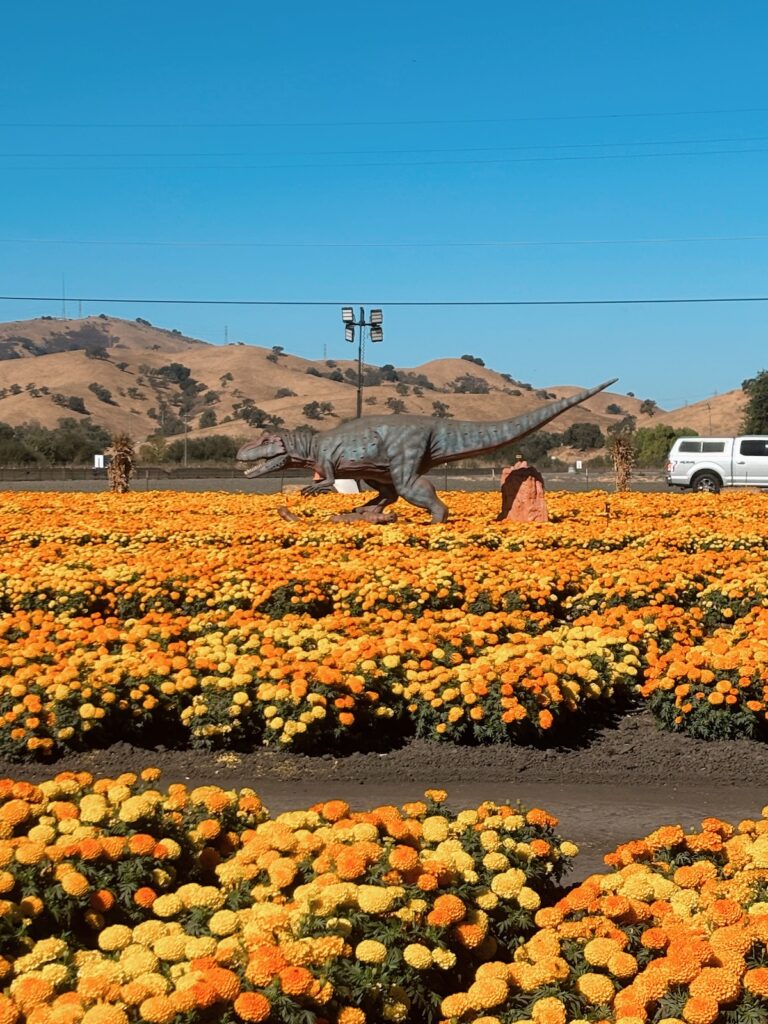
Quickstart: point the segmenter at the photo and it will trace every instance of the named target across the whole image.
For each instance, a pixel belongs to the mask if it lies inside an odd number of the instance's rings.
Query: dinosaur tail
[[[432,460],[436,462],[452,461],[477,455],[504,446],[524,437],[545,425],[567,410],[583,402],[613,384],[619,378],[614,378],[599,385],[530,412],[511,420],[469,424],[456,421],[442,422],[450,435],[439,446],[441,450],[432,452]]]

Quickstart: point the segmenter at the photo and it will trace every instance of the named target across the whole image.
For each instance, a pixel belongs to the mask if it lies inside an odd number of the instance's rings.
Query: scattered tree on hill
[[[118,404],[113,399],[111,391],[104,386],[96,382],[94,382],[88,386],[90,391],[101,401],[107,404],[114,405]]]
[[[328,402],[323,402],[313,401],[302,406],[302,413],[305,418],[312,420],[319,420],[325,417],[334,415],[334,407],[332,403]]]
[[[212,409],[208,408],[203,411],[199,418],[199,427],[203,429],[215,426],[217,421],[216,412]]]
[[[283,419],[267,412],[259,407],[250,399],[246,398],[234,406],[233,412],[236,418],[241,419],[250,426],[254,427],[273,426],[277,427],[283,424]]]
[[[385,404],[393,414],[403,414],[406,410],[406,403],[400,398],[389,397]]]
[[[479,366],[484,367],[485,365],[484,361],[479,357],[469,354],[463,354],[460,358],[463,360],[471,362]]]
[[[453,388],[457,393],[486,394],[490,392],[490,387],[487,381],[471,374],[466,374],[455,379],[453,383]]]
[[[747,434],[768,434],[768,370],[762,370],[755,377],[745,380],[742,384],[742,390],[748,398],[744,409],[744,417],[742,427],[743,432]]]
[[[658,410],[658,406],[655,400],[650,399],[642,400],[639,410],[640,414],[644,414],[653,417]]]
[[[296,392],[287,387],[283,387],[276,390],[275,394],[275,398],[296,397]]]
[[[453,414],[451,413],[447,404],[441,401],[437,400],[432,403],[432,408],[433,410],[431,415],[436,418],[452,418]]]
[[[79,396],[68,396],[58,393],[52,393],[51,398],[54,403],[70,410],[85,415],[89,414],[83,398]]]
[[[630,415],[625,415],[622,420],[618,421],[607,428],[607,435],[612,438],[629,434],[631,435],[634,431],[636,426],[636,418]]]
[[[113,437],[110,444],[105,451],[110,460],[107,469],[107,476],[110,484],[110,488],[113,493],[126,493],[129,489],[130,479],[133,473],[135,465],[135,449],[132,439],[125,433],[120,433]]]
[[[610,403],[606,408],[606,413],[613,415],[624,415],[624,410],[619,405],[615,403]]]

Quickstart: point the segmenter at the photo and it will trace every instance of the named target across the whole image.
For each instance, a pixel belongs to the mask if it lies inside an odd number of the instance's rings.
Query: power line
[[[696,236],[605,239],[521,240],[413,241],[334,241],[320,240],[272,241],[256,240],[236,241],[79,239],[0,238],[0,244],[84,246],[208,248],[490,248],[593,246],[646,245],[768,241],[768,234],[750,235]]]
[[[756,136],[720,137],[655,140],[635,140],[611,142],[543,144],[518,145],[514,146],[445,147],[349,150],[331,150],[271,151],[269,156],[281,155],[290,157],[313,156],[376,155],[396,155],[416,154],[543,151],[632,147],[741,143],[767,141],[768,136]],[[107,153],[102,150],[97,152],[10,152],[0,153],[0,158],[46,158],[55,157],[70,158],[179,157],[226,158],[251,156],[252,154],[237,152],[176,152],[136,151],[121,153]]]
[[[368,300],[361,304],[366,305],[394,307],[514,307],[539,306],[593,306],[743,303],[759,303],[768,302],[768,295],[743,296],[591,299],[487,300]],[[237,299],[137,298],[99,297],[68,295],[68,301],[97,304],[221,306],[323,307],[344,306],[345,300],[283,300]],[[61,296],[0,295],[0,301],[49,302],[61,302]]]
[[[70,171],[100,173],[104,171],[176,171],[190,170],[198,172],[211,171],[262,171],[292,169],[305,170],[355,168],[403,168],[425,166],[502,165],[525,163],[652,159],[676,157],[765,153],[768,149],[759,146],[746,149],[728,149],[688,150],[676,152],[621,154],[591,154],[579,155],[458,160],[376,161],[320,163],[273,163],[226,165],[185,165],[181,164],[153,165],[39,165],[2,167],[5,172],[30,171]]]
[[[365,127],[486,124],[570,121],[634,119],[664,117],[709,116],[762,113],[768,112],[768,108],[755,107],[688,110],[549,115],[529,115],[489,118],[345,120],[325,121],[253,121],[225,122],[221,121],[187,122],[170,121],[164,122],[86,122],[0,122],[0,128],[68,129],[199,129],[286,128]]]

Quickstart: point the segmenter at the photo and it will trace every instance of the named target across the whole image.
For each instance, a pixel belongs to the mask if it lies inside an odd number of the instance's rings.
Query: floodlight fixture
[[[370,342],[379,343],[383,341],[383,313],[381,309],[371,309],[370,318],[366,320],[365,309],[361,306],[359,312],[359,319],[355,319],[354,307],[346,306],[341,309],[342,319],[345,326],[344,332],[345,340],[353,344],[356,339],[358,344],[357,359],[357,380],[356,413],[357,418],[362,416],[364,376],[364,354],[365,332],[368,328]]]

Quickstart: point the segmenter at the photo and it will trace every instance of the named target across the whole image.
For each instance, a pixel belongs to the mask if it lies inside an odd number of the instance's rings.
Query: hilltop
[[[162,430],[167,436],[223,434],[239,437],[252,435],[265,418],[278,417],[287,428],[308,425],[322,430],[355,415],[357,368],[354,360],[309,360],[272,348],[240,343],[216,345],[151,325],[146,320],[128,321],[103,315],[74,320],[43,318],[0,325],[0,362],[2,366],[0,421],[16,426],[31,421],[52,429],[63,416],[91,420],[111,432],[126,431],[138,442]],[[456,418],[489,420],[513,417],[594,384],[533,386],[490,369],[471,356],[434,360],[412,367],[366,367],[365,413],[449,414]],[[627,414],[636,418],[638,427],[664,423],[705,433],[738,434],[744,395],[738,389],[680,409],[641,412],[642,400],[616,392],[604,392],[560,417],[553,429],[561,431],[576,423],[595,422],[603,431]]]

